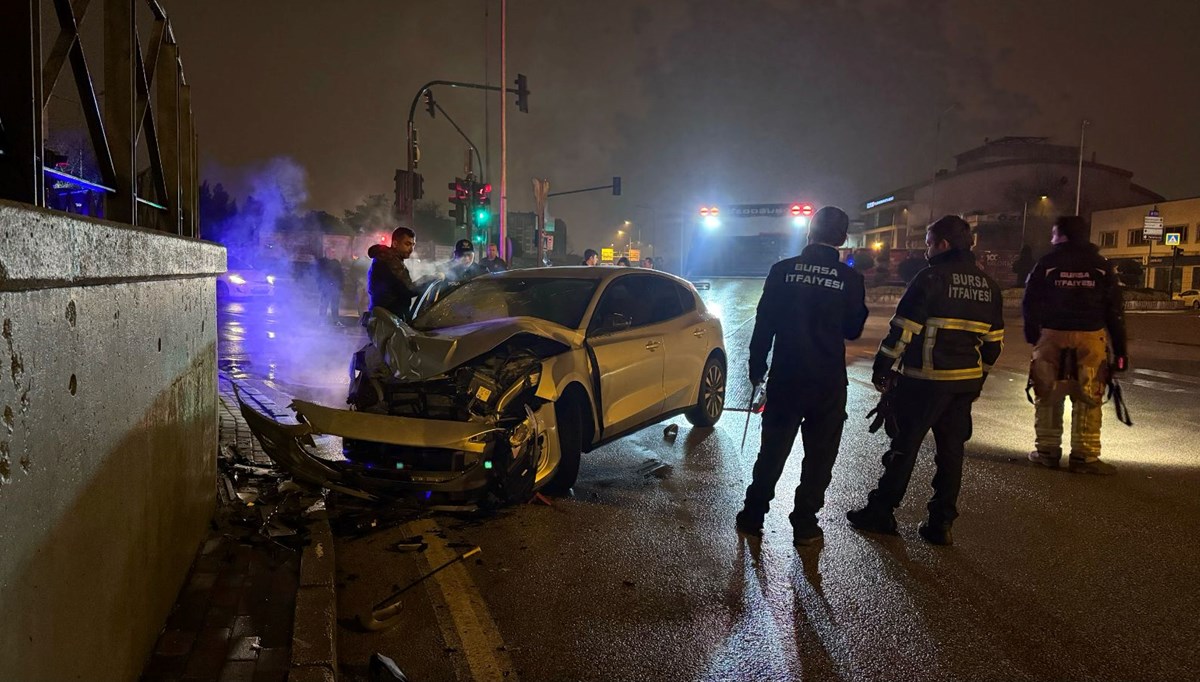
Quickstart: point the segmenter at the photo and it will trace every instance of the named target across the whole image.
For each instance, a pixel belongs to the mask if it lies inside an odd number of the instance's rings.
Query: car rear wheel
[[[1192,304],[1193,309],[1200,310],[1200,299],[1196,299],[1198,300],[1193,301],[1193,306]]]
[[[568,396],[566,399],[555,404],[560,456],[556,472],[543,488],[545,492],[555,495],[566,495],[575,483],[579,473],[583,441],[582,419],[584,415],[582,401]]]
[[[218,280],[216,284],[216,296],[219,298],[227,298],[229,294],[229,287],[225,282]]]
[[[684,415],[692,425],[702,427],[710,427],[715,425],[723,413],[726,387],[726,368],[723,360],[719,355],[713,354],[707,361],[702,372],[696,405]]]

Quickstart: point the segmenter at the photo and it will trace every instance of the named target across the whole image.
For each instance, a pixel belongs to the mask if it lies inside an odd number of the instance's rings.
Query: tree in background
[[[906,284],[910,283],[920,271],[924,269],[928,264],[924,258],[914,256],[910,256],[898,265],[898,274]]]
[[[1117,272],[1119,281],[1127,287],[1141,287],[1145,274],[1143,264],[1138,259],[1124,259],[1116,263]]]
[[[1012,271],[1017,275],[1017,286],[1024,287],[1029,274],[1036,262],[1033,256],[1031,247],[1027,244],[1022,246],[1017,259],[1012,264]]]
[[[875,259],[869,249],[858,249],[853,252],[853,269],[863,275],[875,267]]]
[[[198,205],[201,238],[221,243],[225,243],[229,236],[233,222],[239,213],[237,203],[228,193],[220,182],[210,188],[209,181],[205,180],[199,188]]]

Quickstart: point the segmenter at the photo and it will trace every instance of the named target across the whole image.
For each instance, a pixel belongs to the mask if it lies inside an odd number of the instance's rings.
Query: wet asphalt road
[[[395,658],[412,680],[1165,680],[1192,679],[1199,659],[1200,447],[1200,317],[1195,314],[1130,314],[1133,366],[1123,382],[1136,427],[1119,426],[1105,408],[1105,458],[1120,468],[1116,477],[1091,477],[1038,468],[1024,460],[1032,440],[1032,409],[1023,394],[1028,352],[1015,319],[1000,363],[975,408],[975,436],[969,445],[954,548],[930,548],[916,534],[933,473],[930,452],[924,450],[899,517],[901,538],[869,538],[848,527],[843,512],[860,505],[879,474],[884,438],[867,432],[864,416],[874,403],[868,364],[892,311],[874,308],[864,338],[850,346],[849,421],[821,520],[827,538],[822,547],[796,551],[786,517],[800,470],[799,443],[786,470],[761,543],[741,540],[732,530],[758,443],[758,418],[752,419],[745,453],[738,451],[746,414],[729,411],[714,430],[693,429],[680,417],[674,442],[655,426],[586,455],[573,498],[509,508],[483,520],[434,515],[339,543],[339,654],[345,679],[365,679],[365,661],[376,650]],[[278,310],[267,316],[253,303],[236,312],[222,305],[222,365],[281,391],[337,403],[347,355],[360,343],[359,330],[328,328]],[[744,383],[745,351],[760,282],[724,279],[703,295],[723,314],[732,380]],[[363,633],[348,620],[408,581],[477,544],[483,553],[442,571],[406,594],[399,624],[388,632]],[[428,546],[423,552],[391,552],[390,544],[420,534]],[[652,458],[671,466],[652,477],[638,472]],[[731,403],[747,391],[736,383],[730,387]],[[306,361],[315,352],[343,355]]]

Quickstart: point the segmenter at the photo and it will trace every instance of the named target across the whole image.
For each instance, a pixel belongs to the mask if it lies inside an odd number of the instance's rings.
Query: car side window
[[[651,323],[651,299],[646,295],[647,277],[636,275],[628,275],[616,279],[607,286],[596,309],[589,326],[590,331],[597,331],[613,313],[618,313],[630,319],[631,323],[630,327],[636,327]]]
[[[647,277],[647,281],[641,295],[649,301],[649,323],[655,323],[662,322],[680,316],[683,312],[683,307],[678,293],[676,284],[662,277]]]
[[[681,305],[681,313],[686,313],[694,311],[696,307],[695,297],[689,289],[678,284],[672,283],[679,297]]]

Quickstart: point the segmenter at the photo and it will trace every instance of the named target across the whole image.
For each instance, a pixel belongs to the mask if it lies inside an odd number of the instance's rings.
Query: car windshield
[[[457,326],[470,323],[510,317],[525,316],[538,318],[570,328],[577,328],[597,286],[597,281],[587,279],[532,277],[486,277],[473,280],[454,289],[413,320],[413,328],[427,330]]]

